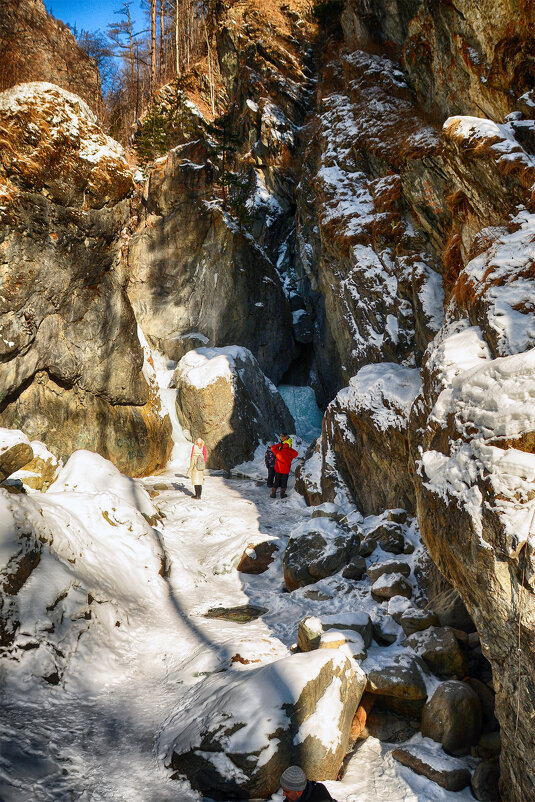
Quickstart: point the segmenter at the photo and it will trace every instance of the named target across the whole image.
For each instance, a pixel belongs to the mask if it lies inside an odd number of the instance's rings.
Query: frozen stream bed
[[[187,687],[214,671],[241,671],[286,656],[296,640],[297,622],[305,615],[350,608],[359,598],[349,584],[337,594],[338,576],[293,593],[283,592],[282,555],[291,529],[312,512],[292,490],[285,501],[270,499],[265,485],[254,478],[207,477],[201,502],[194,500],[181,463],[171,463],[167,473],[141,481],[122,478],[108,462],[88,452],[78,452],[78,464],[67,464],[59,481],[48,492],[12,497],[0,489],[0,532],[6,549],[14,523],[21,531],[29,522],[45,542],[39,564],[20,591],[14,616],[21,622],[11,656],[0,661],[1,720],[0,791],[1,802],[44,802],[50,800],[96,802],[159,802],[202,799],[184,782],[173,780],[157,753],[158,733]],[[361,742],[347,766],[343,781],[326,783],[339,802],[471,799],[470,792],[448,793],[394,762],[387,746],[372,738]],[[237,573],[236,563],[249,542],[272,538],[280,549],[267,572],[256,576]],[[244,624],[203,617],[208,608],[242,606],[250,604],[268,609],[263,616]],[[149,490],[162,517],[152,529],[139,512],[150,512],[151,503],[143,487]]]

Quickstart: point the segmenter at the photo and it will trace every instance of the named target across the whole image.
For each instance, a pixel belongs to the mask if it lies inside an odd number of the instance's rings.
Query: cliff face
[[[301,471],[298,482],[311,504],[351,496],[364,512],[377,514],[396,501],[410,510],[415,502],[422,536],[440,570],[458,588],[478,628],[484,651],[492,665],[498,717],[502,730],[501,786],[504,799],[530,799],[535,793],[535,768],[532,760],[535,614],[533,503],[535,405],[532,398],[534,340],[533,307],[535,154],[533,84],[533,3],[432,3],[416,2],[349,2],[341,16],[346,40],[328,53],[318,89],[318,107],[303,175],[304,196],[298,210],[299,265],[319,324],[314,335],[318,364],[330,392],[349,382],[327,408],[321,440]],[[407,375],[421,361],[422,388]],[[481,116],[452,116],[439,126],[425,121],[462,113]],[[432,298],[434,315],[424,314]]]
[[[474,114],[498,120],[518,108],[519,97],[533,89],[535,28],[535,5],[532,0],[455,0],[349,0],[342,15],[342,23],[347,41],[353,46],[364,43],[381,45],[400,58],[402,67],[422,104],[427,110],[445,117],[451,114]]]
[[[196,76],[191,94],[170,87],[159,95],[149,116],[164,116],[176,147],[153,166],[141,207],[140,225],[131,241],[129,255],[131,278],[128,292],[148,340],[175,361],[190,349],[201,345],[220,346],[237,343],[250,349],[269,378],[278,383],[298,353],[298,343],[310,339],[306,324],[308,318],[291,274],[294,216],[294,196],[299,128],[304,119],[311,91],[310,72],[306,64],[316,28],[306,19],[306,4],[297,2],[265,8],[262,4],[236,4],[223,13],[211,41],[220,117],[214,122],[207,98],[206,78]]]
[[[19,83],[41,81],[53,83],[78,95],[85,100],[91,109],[98,114],[102,111],[102,100],[99,71],[96,65],[78,46],[71,32],[66,25],[48,14],[42,0],[2,0],[0,19],[0,92]]]
[[[0,267],[2,279],[0,303],[0,374],[1,378],[0,419],[2,427],[19,428],[47,444],[57,456],[66,457],[78,448],[89,448],[113,460],[123,471],[135,474],[153,471],[165,463],[170,450],[170,422],[161,415],[158,401],[143,375],[143,353],[137,337],[136,322],[125,291],[126,278],[121,266],[121,238],[130,217],[129,199],[133,181],[120,146],[102,133],[92,112],[79,98],[48,83],[24,84],[0,94],[0,135],[2,143],[2,162],[0,168]]]

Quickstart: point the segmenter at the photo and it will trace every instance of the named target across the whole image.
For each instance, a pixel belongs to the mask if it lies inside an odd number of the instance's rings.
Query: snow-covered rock
[[[278,391],[262,372],[255,357],[245,348],[237,346],[229,346],[222,348],[200,348],[189,352],[181,359],[175,372],[177,392],[176,406],[179,419],[184,427],[192,433],[193,438],[203,437],[207,450],[207,463],[209,467],[228,469],[253,457],[256,448],[260,441],[276,443],[281,433],[293,433],[294,422]]]
[[[33,459],[34,453],[29,440],[23,432],[18,430],[0,429],[0,481],[2,481],[25,465]]]
[[[334,574],[350,562],[352,556],[358,555],[360,542],[358,535],[346,531],[330,518],[319,518],[309,521],[305,521],[293,530],[284,554],[283,564],[284,568],[284,579],[287,589],[292,590],[316,582],[321,579]]]
[[[337,651],[325,650],[292,656],[245,672],[218,674],[205,680],[184,694],[179,707],[169,718],[159,739],[159,750],[179,774],[187,776],[192,785],[205,795],[232,798],[266,798],[278,790],[280,774],[289,764],[299,763],[310,779],[335,779],[347,749],[351,723],[367,680],[356,663]]]

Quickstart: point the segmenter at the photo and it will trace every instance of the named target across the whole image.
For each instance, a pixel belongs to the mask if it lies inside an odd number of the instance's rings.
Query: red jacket
[[[274,468],[276,472],[282,474],[289,474],[292,460],[298,456],[298,452],[292,448],[287,443],[281,444],[278,444],[270,447],[275,455],[276,459]]]

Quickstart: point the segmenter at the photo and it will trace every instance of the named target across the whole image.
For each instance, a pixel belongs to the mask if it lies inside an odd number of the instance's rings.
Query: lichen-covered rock
[[[126,275],[121,268],[121,234],[128,220],[132,177],[121,147],[102,132],[93,113],[81,99],[49,83],[22,84],[0,95],[0,118],[5,154],[0,167],[0,227],[2,286],[0,305],[0,425],[23,429],[31,439],[41,440],[58,457],[68,457],[75,449],[84,447],[110,457],[123,471],[135,474],[153,472],[166,463],[171,447],[169,419],[162,416],[156,393],[150,388],[143,374],[144,355],[137,334],[136,320],[125,292]]]
[[[477,694],[465,683],[454,681],[448,681],[440,684],[424,708],[422,718],[422,734],[440,743],[446,752],[453,755],[461,755],[468,754],[471,746],[477,743],[481,734],[482,716],[481,705]]]
[[[226,348],[202,348],[188,353],[181,360],[175,372],[177,414],[182,425],[190,431],[194,438],[202,437],[205,442],[207,451],[207,465],[212,468],[230,468],[253,457],[256,448],[260,441],[277,441],[280,432],[292,432],[295,427],[293,419],[276,388],[262,372],[256,359],[247,349],[235,346]]]
[[[279,789],[280,773],[290,764],[299,763],[310,779],[336,779],[348,745],[351,724],[366,682],[363,672],[342,653],[330,650],[319,650],[311,653],[298,654],[246,672],[215,674],[193,689],[199,714],[192,719],[187,705],[171,716],[160,739],[160,747],[175,770],[186,776],[194,788],[215,799],[248,798],[268,798]]]

